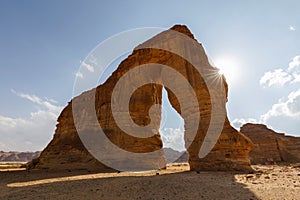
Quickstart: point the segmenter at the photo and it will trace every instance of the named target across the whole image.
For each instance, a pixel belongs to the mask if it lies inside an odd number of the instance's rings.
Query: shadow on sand
[[[160,171],[151,171],[135,173],[131,172],[111,173],[90,173],[85,171],[65,172],[56,172],[34,171],[30,172],[22,171],[0,172],[0,199],[94,199],[186,199],[257,199],[257,197],[241,183],[237,183],[234,176],[237,173],[227,172],[202,172],[198,173],[191,171],[181,170],[162,170]]]

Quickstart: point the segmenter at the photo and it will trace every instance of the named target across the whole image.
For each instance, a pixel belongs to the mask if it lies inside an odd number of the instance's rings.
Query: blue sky
[[[229,118],[237,128],[243,123],[249,121],[264,123],[278,131],[300,136],[300,77],[300,57],[300,24],[299,1],[279,1],[273,0],[257,1],[185,1],[67,1],[31,1],[1,0],[0,5],[0,86],[1,93],[0,104],[0,150],[41,150],[52,138],[57,116],[61,110],[72,97],[73,87],[76,73],[84,59],[95,46],[109,37],[120,32],[136,28],[149,27],[157,27],[168,28],[178,23],[187,25],[196,37],[204,46],[211,60],[219,67],[223,68],[224,72],[228,77],[230,86],[228,108]],[[173,141],[181,137],[179,124],[173,120],[174,113],[168,113],[165,134],[170,146],[180,149]]]

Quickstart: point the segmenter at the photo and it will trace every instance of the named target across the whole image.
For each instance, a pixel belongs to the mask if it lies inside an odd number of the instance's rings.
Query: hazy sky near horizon
[[[166,1],[99,1],[59,0],[47,1],[29,0],[25,1],[9,0],[2,0],[0,4],[0,87],[1,94],[0,103],[0,150],[14,150],[23,151],[42,150],[49,142],[53,136],[57,117],[62,109],[72,97],[73,87],[77,72],[83,60],[94,47],[109,37],[127,30],[146,27],[157,27],[168,28],[176,24],[186,24],[190,29],[198,41],[202,43],[210,59],[215,65],[223,70],[229,82],[229,101],[227,105],[229,118],[233,125],[238,128],[245,122],[265,123],[274,130],[300,136],[300,14],[299,10],[300,2],[296,0],[278,1],[279,0],[253,1]],[[175,118],[175,112],[165,105],[167,112],[167,121],[163,130],[164,145],[182,150],[182,125],[179,119]]]

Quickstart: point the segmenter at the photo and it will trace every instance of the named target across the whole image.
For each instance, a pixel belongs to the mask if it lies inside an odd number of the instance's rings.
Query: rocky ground
[[[53,172],[20,170],[16,171],[9,171],[12,169],[3,169],[0,173],[0,199],[96,199],[199,199],[299,199],[300,195],[300,164],[296,165],[281,166],[273,165],[257,165],[251,166],[257,171],[253,173],[211,172],[202,171],[199,173],[189,170],[188,164],[170,164],[166,170],[152,171],[148,171],[136,173],[131,172],[111,173],[95,173],[84,171]]]

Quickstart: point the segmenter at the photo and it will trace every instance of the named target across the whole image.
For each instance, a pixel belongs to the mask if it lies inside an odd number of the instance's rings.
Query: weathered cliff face
[[[162,142],[158,131],[161,117],[161,109],[151,110],[153,105],[161,104],[162,98],[162,86],[166,88],[169,100],[174,109],[182,116],[185,122],[185,141],[187,150],[189,154],[189,162],[191,170],[250,170],[250,162],[248,158],[248,153],[252,148],[253,144],[249,139],[231,127],[226,115],[225,107],[228,87],[224,77],[218,74],[218,69],[211,66],[201,44],[197,42],[191,32],[184,26],[177,25],[170,29],[161,33],[135,48],[132,54],[121,63],[118,68],[108,79],[105,83],[73,99],[62,112],[58,119],[58,125],[53,139],[43,152],[39,158],[32,163],[32,168],[63,169],[80,169],[99,170],[104,172],[112,170],[92,156],[108,159],[111,165],[128,166],[128,170],[140,170],[162,168],[166,166],[162,149]],[[151,125],[145,132],[152,135],[144,138],[133,135],[120,129],[112,113],[112,103],[125,95],[124,91],[134,85],[133,79],[138,82],[149,81],[149,83],[135,90],[129,101],[129,108],[131,119],[139,126]],[[150,156],[131,160],[122,153],[108,152],[106,148],[94,150],[89,147],[85,148],[82,142],[82,134],[78,135],[78,132],[84,133],[85,143],[99,142],[96,148],[108,145],[95,137],[100,125],[107,138],[116,146],[124,151],[139,154],[153,152],[158,152]],[[122,84],[117,97],[113,97],[113,90],[116,86],[117,82],[131,70],[137,68],[136,75],[133,75]],[[176,74],[172,73],[161,65],[170,67],[187,80],[192,89],[187,89],[179,80]],[[204,146],[208,149],[213,148],[204,158],[199,158],[200,146]],[[115,108],[118,116],[122,116],[127,109],[120,107]],[[191,94],[194,92],[197,105],[193,104]],[[201,75],[192,63],[196,64],[203,71]],[[209,77],[211,82],[204,81],[203,75]],[[180,94],[175,94],[172,89],[176,88]],[[96,112],[97,121],[92,120]],[[183,106],[181,102],[182,96],[185,101]],[[214,98],[222,102],[216,104]],[[93,106],[86,102],[95,102]],[[191,134],[196,127],[195,135]],[[187,45],[186,36],[190,40]],[[139,69],[143,69],[143,73],[139,73]],[[197,108],[201,115],[197,116]],[[221,123],[221,130],[217,128]],[[211,134],[206,134],[209,129]],[[213,110],[219,111],[213,114]],[[144,67],[138,69],[139,65]],[[172,88],[168,86],[172,83]],[[102,150],[106,152],[101,154]]]
[[[278,163],[281,162],[293,163],[300,162],[300,137],[287,136],[282,133],[277,133],[269,128],[265,125],[261,124],[251,124],[249,123],[242,126],[240,131],[252,140],[254,144],[254,148],[249,154],[252,164],[262,164],[269,163],[273,161]]]

